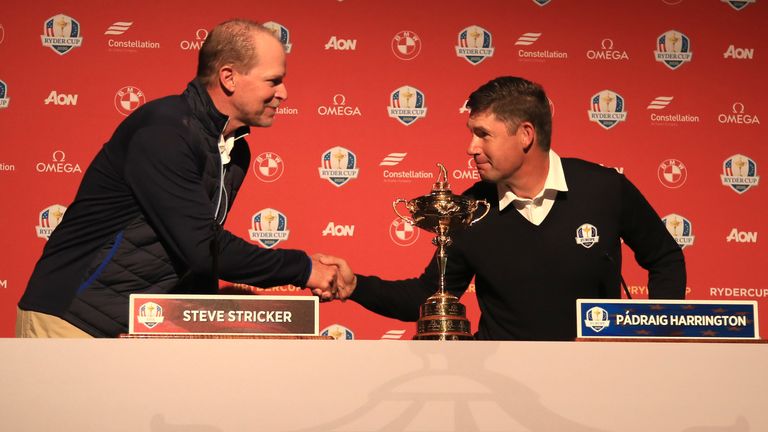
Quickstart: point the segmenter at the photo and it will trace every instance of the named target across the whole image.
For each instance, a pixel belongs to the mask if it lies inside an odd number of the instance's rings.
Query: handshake
[[[344,301],[352,294],[356,286],[357,278],[345,260],[334,256],[319,254],[315,254],[311,257],[312,261],[312,268],[310,276],[307,282],[307,286],[313,294],[319,297],[321,302],[330,301],[334,299],[338,299]]]

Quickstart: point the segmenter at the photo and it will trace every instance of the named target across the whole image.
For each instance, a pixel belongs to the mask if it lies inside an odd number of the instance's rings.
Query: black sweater
[[[223,219],[225,208],[230,208],[249,168],[250,152],[244,138],[235,142],[222,184],[221,161],[217,144],[227,120],[214,106],[204,86],[193,80],[182,95],[163,98],[144,105],[123,121],[86,170],[75,199],[48,241],[19,303],[20,308],[59,316],[94,336],[114,336],[127,331],[129,295],[133,293],[216,293],[219,279],[261,286],[288,284],[303,286],[311,273],[311,261],[303,251],[261,249],[221,228],[214,218]],[[223,197],[217,211],[220,193]],[[247,133],[246,127],[239,135]]]
[[[454,295],[461,296],[474,275],[481,316],[475,337],[479,339],[502,340],[573,340],[576,333],[576,298],[620,298],[621,238],[634,251],[637,262],[649,272],[649,298],[684,299],[686,280],[684,258],[681,250],[653,209],[640,193],[625,177],[614,170],[576,159],[563,158],[562,163],[568,188],[568,192],[559,192],[553,207],[542,223],[537,226],[529,222],[511,204],[499,212],[496,185],[482,182],[475,184],[464,195],[488,201],[493,206],[488,215],[467,230],[452,235],[453,245],[448,247],[446,286]],[[351,298],[373,312],[406,321],[418,320],[418,306],[437,290],[438,271],[434,258],[419,278],[388,282],[374,276],[358,276],[358,285]],[[597,229],[598,241],[588,248],[576,242],[577,229],[587,222]]]

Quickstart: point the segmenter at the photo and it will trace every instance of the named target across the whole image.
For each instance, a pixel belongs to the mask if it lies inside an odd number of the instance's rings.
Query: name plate
[[[621,300],[599,299],[578,299],[577,304],[577,318],[578,338],[621,338],[644,339],[759,339],[758,313],[756,301],[716,301],[676,300]]]
[[[314,336],[319,334],[319,302],[316,296],[277,296],[215,295],[131,294],[130,299],[129,335],[150,334],[203,334],[236,335],[263,335],[280,336],[295,335]]]

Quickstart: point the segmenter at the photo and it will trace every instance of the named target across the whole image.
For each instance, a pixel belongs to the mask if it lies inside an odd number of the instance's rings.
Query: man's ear
[[[519,126],[517,132],[523,144],[526,151],[533,145],[536,137],[534,125],[530,122],[524,121]]]
[[[234,70],[231,65],[224,65],[219,69],[218,74],[219,83],[222,88],[228,93],[233,93],[236,87],[235,78],[235,74]]]

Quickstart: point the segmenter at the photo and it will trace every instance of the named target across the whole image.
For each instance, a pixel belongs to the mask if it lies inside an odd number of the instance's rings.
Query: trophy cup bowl
[[[466,317],[466,307],[459,302],[458,298],[445,290],[445,271],[447,260],[446,247],[452,243],[449,233],[466,228],[485,217],[491,208],[487,201],[452,194],[447,179],[447,174],[443,165],[439,163],[440,173],[431,193],[411,200],[397,199],[393,202],[393,208],[398,217],[407,223],[436,234],[431,242],[439,248],[436,256],[439,272],[439,289],[421,305],[415,340],[462,340],[473,339],[469,322]],[[402,202],[411,214],[410,218],[400,214],[397,207]],[[481,204],[486,208],[478,218],[473,217]]]

